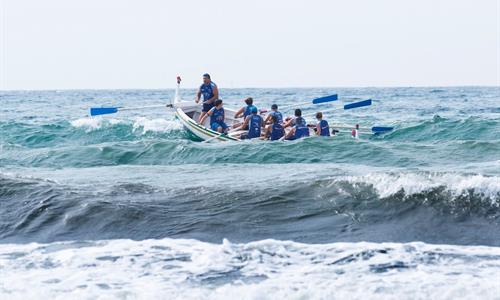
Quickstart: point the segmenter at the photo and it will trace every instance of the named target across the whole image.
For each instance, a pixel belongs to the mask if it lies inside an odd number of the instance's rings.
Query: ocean
[[[395,126],[391,133],[354,139],[347,132],[331,138],[312,137],[289,142],[256,142],[201,143],[192,139],[169,109],[137,110],[91,118],[87,108],[100,105],[131,107],[170,103],[174,90],[0,91],[0,299],[92,298],[113,299],[470,299],[500,299],[500,87],[220,89],[227,108],[242,106],[244,97],[252,96],[257,107],[269,109],[272,103],[285,106],[338,92],[340,99],[373,99],[373,106],[343,111],[331,110],[342,102],[302,107],[306,117],[322,110],[327,121],[368,126]],[[183,99],[194,99],[195,89],[182,89]],[[291,108],[282,112],[291,116]]]

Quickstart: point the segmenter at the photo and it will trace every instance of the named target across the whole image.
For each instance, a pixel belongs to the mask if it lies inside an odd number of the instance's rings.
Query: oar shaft
[[[347,104],[342,107],[340,107],[330,108],[322,112],[330,112],[340,110],[348,110],[350,109],[362,107],[369,106],[372,104],[372,100],[370,99],[366,100]],[[316,114],[309,114],[304,117],[311,117],[315,115]]]
[[[280,107],[279,109],[282,110],[284,110],[297,107],[299,106],[308,105],[312,103],[313,102],[309,101],[307,102],[303,102],[290,105]]]
[[[154,105],[148,106],[136,107],[118,108],[119,111],[133,110],[146,109],[155,108],[168,107],[168,105],[164,104],[160,105]]]
[[[116,113],[120,111],[133,110],[147,109],[154,108],[168,107],[172,107],[172,105],[170,104],[164,104],[162,105],[157,105],[138,107],[127,107],[129,108],[123,107],[94,107],[90,108],[90,115],[93,116],[101,115],[110,114]]]
[[[309,105],[314,104],[312,105],[326,103],[338,100],[338,96],[337,94],[333,94],[333,95],[326,96],[318,98],[316,98],[311,101],[299,103],[296,103],[291,105],[280,107],[280,110],[284,110],[300,106]]]
[[[357,126],[354,125],[342,124],[331,124],[329,125],[331,128],[340,129],[353,129]],[[367,127],[359,127],[360,130],[370,130],[371,132],[371,128]]]

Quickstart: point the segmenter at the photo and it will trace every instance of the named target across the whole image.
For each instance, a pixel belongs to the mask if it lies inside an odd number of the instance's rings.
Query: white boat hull
[[[211,129],[210,126],[210,118],[207,118],[203,124],[198,123],[201,112],[201,104],[198,104],[193,101],[181,101],[179,93],[179,89],[177,88],[175,97],[173,102],[173,106],[175,109],[175,113],[176,117],[189,132],[198,138],[203,141],[217,142],[232,141],[238,141],[241,140],[233,135],[235,134],[222,135],[218,132]],[[225,123],[231,127],[241,121],[234,118],[236,111],[226,108],[225,109]]]
[[[211,129],[210,126],[210,118],[207,118],[203,124],[197,123],[200,117],[202,105],[194,102],[195,101],[183,101],[180,99],[179,88],[178,86],[176,92],[172,105],[175,110],[176,118],[182,123],[186,130],[199,139],[203,141],[215,142],[238,141],[242,141],[239,137],[243,131],[235,132],[231,132],[227,135],[223,135],[218,132]],[[236,119],[234,118],[236,111],[228,108],[224,108],[225,112],[225,123],[231,128],[235,125],[243,121],[242,119]],[[345,132],[346,126],[333,126],[333,128],[339,128],[341,132]],[[372,135],[372,133],[361,130],[359,133]],[[314,131],[310,130],[311,137],[315,135]]]

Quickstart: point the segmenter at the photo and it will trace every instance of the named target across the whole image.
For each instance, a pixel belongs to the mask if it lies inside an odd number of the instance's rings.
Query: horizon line
[[[492,88],[500,88],[500,83],[497,85],[427,85],[405,85],[383,86],[309,86],[300,86],[266,87],[218,87],[221,89],[333,89],[337,88],[344,89],[344,88],[349,89],[380,88],[454,88],[465,87],[469,88],[473,87]],[[134,90],[175,90],[177,87],[169,87],[167,88],[163,87],[161,88],[66,88],[28,89],[0,89],[0,92],[13,92],[36,91],[91,91]],[[197,85],[192,87],[181,87],[181,89],[198,89]]]

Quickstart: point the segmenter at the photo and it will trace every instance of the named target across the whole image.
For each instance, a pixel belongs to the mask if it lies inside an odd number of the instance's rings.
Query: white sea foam
[[[117,119],[110,118],[92,117],[88,118],[82,118],[72,121],[71,124],[73,127],[84,128],[88,132],[95,130],[100,129],[107,126],[113,126],[119,124],[131,124],[133,131],[139,131],[143,134],[150,132],[167,132],[173,130],[177,130],[182,128],[182,125],[174,120],[168,120],[160,118],[154,119],[149,119],[144,117],[140,117],[136,118],[132,121]]]
[[[177,130],[182,128],[182,125],[178,122],[174,120],[168,120],[160,118],[154,119],[150,119],[143,117],[139,117],[134,120],[133,126],[133,130],[142,130],[142,133],[153,132],[167,132],[173,130]]]
[[[124,123],[124,121],[119,119],[108,119],[109,124],[113,125],[122,124]]]
[[[97,118],[89,117],[87,118],[82,118],[72,121],[71,120],[71,125],[75,127],[85,128],[86,129],[90,131],[92,130],[99,129],[101,126],[102,122],[102,118]]]
[[[70,122],[73,127],[84,128],[88,132],[99,129],[105,126],[112,126],[114,125],[126,123],[126,121],[118,119],[108,118],[105,119],[100,117],[90,117],[86,118],[81,118]]]
[[[371,184],[381,197],[389,197],[403,190],[407,196],[423,192],[438,187],[443,187],[454,196],[460,196],[471,192],[476,195],[494,200],[500,199],[500,178],[496,176],[488,176],[473,174],[474,175],[451,173],[425,172],[403,172],[399,173],[372,173],[362,176],[348,176],[346,179],[351,182],[369,184]]]
[[[11,299],[82,298],[118,298],[221,299],[429,299],[471,299],[480,295],[482,299],[496,299],[500,293],[500,248],[492,247],[433,245],[421,243],[398,244],[392,243],[339,243],[315,245],[271,240],[266,240],[244,244],[235,244],[225,241],[221,244],[213,244],[192,240],[163,239],[139,241],[121,240],[90,242],[73,242],[19,245],[14,244],[0,245],[0,265],[2,269],[2,279],[0,283],[0,296]]]

